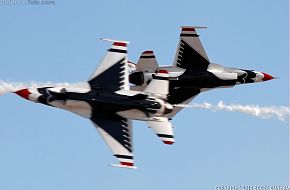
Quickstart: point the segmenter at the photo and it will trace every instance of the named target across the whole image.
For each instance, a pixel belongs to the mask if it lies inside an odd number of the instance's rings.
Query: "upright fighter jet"
[[[131,168],[135,168],[133,159],[132,136],[132,119],[146,121],[153,130],[165,144],[173,144],[174,140],[172,126],[165,114],[169,113],[173,110],[173,106],[164,100],[168,93],[169,84],[167,78],[169,73],[165,70],[160,70],[155,74],[157,78],[152,80],[143,92],[129,90],[127,48],[128,42],[104,39],[113,43],[112,47],[110,48],[97,69],[86,83],[81,87],[77,88],[73,86],[65,87],[56,87],[30,88],[17,91],[15,93],[24,98],[31,101],[66,110],[74,113],[86,118],[90,119],[112,151],[115,157],[119,158],[120,164],[113,166]]]
[[[176,54],[173,64],[173,66],[159,67],[154,55],[153,51],[147,51],[143,52],[136,66],[136,70],[129,76],[130,83],[134,84],[133,89],[142,91],[154,77],[154,73],[158,72],[159,69],[165,69],[170,72],[168,79],[170,82],[170,92],[167,98],[167,101],[172,104],[187,104],[200,93],[211,89],[228,87],[232,87],[239,84],[253,83],[267,81],[275,78],[268,74],[252,70],[239,69],[230,67],[227,67],[210,62],[208,57],[202,45],[196,30],[205,27],[185,26],[181,26],[181,32]],[[182,108],[178,107],[175,107],[173,112],[169,113],[167,117],[172,118]]]

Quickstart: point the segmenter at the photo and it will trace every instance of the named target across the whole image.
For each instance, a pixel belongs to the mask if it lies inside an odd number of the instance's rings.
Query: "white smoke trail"
[[[284,106],[273,106],[263,107],[256,105],[247,105],[233,104],[227,105],[222,101],[220,101],[215,105],[208,103],[204,103],[200,104],[196,103],[190,105],[180,104],[174,105],[178,107],[191,108],[208,109],[214,111],[220,111],[239,112],[247,114],[265,119],[275,117],[282,121],[284,121],[289,115],[289,108]]]
[[[6,93],[10,92],[14,92],[25,88],[34,87],[34,88],[47,87],[51,86],[54,87],[66,87],[70,86],[79,87],[84,86],[85,82],[73,83],[72,84],[67,82],[62,83],[44,82],[29,82],[25,83],[21,82],[12,82],[0,81],[0,96]]]

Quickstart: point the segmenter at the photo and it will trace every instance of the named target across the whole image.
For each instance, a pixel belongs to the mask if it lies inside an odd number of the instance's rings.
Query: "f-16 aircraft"
[[[66,110],[74,113],[86,118],[90,119],[112,151],[114,155],[121,163],[113,166],[129,168],[135,168],[133,159],[132,136],[132,124],[131,120],[141,120],[146,121],[153,130],[165,144],[174,144],[174,139],[172,126],[165,115],[170,113],[173,109],[173,106],[164,100],[168,93],[169,86],[167,78],[169,73],[165,70],[160,70],[155,74],[157,78],[152,80],[150,84],[144,89],[144,92],[129,90],[127,47],[128,42],[104,39],[113,43],[112,47],[108,49],[107,53],[96,70],[83,87],[56,87],[50,86],[48,87],[24,89],[14,92],[24,98],[31,101]]]
[[[131,83],[135,85],[131,89],[142,91],[149,84],[152,79],[157,78],[153,75],[160,69],[164,69],[170,72],[168,79],[170,82],[169,94],[167,98],[167,101],[172,104],[187,104],[200,93],[209,90],[217,88],[232,87],[239,84],[253,83],[267,81],[275,78],[268,74],[252,70],[239,69],[235,68],[227,67],[213,63],[211,63],[202,45],[198,35],[195,29],[205,28],[207,27],[182,26],[181,29],[180,39],[178,45],[176,55],[172,66],[159,67],[153,51],[147,51],[143,52],[136,66],[136,70],[129,77]],[[166,116],[171,119],[178,112],[183,108],[175,106],[173,111]]]

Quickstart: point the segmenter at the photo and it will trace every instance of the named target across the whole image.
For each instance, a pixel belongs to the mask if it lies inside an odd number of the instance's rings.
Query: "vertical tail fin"
[[[158,64],[153,51],[145,51],[141,54],[140,58],[137,63],[136,68],[137,71],[140,71],[154,73],[158,68]]]

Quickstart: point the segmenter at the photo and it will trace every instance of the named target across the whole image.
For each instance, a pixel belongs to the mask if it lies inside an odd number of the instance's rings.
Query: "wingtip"
[[[136,166],[132,166],[117,164],[109,164],[109,166],[114,167],[122,168],[133,169],[137,169],[137,167]]]
[[[209,27],[205,26],[180,26],[181,30],[183,28],[188,28],[201,29],[206,29]]]
[[[116,43],[114,42],[121,43],[129,44],[131,42],[127,41],[117,40],[106,38],[99,38],[100,40],[105,41],[111,42]]]
[[[163,143],[168,145],[172,145],[176,142],[174,141],[167,141],[169,140],[165,141],[167,140],[163,141]]]

